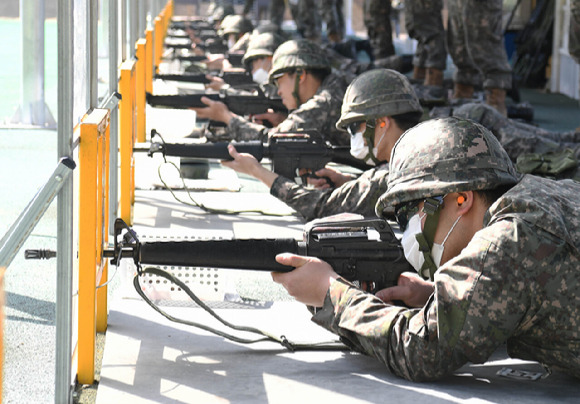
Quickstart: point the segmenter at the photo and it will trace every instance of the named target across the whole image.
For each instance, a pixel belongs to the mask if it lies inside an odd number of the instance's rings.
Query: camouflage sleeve
[[[356,350],[379,359],[395,374],[409,380],[422,381],[439,379],[468,362],[482,363],[503,343],[514,333],[514,329],[529,319],[523,317],[529,312],[530,318],[538,307],[528,307],[532,300],[528,270],[529,261],[513,258],[525,252],[521,250],[531,245],[517,238],[531,234],[512,221],[504,220],[485,229],[476,235],[459,256],[442,266],[435,276],[435,292],[422,309],[409,309],[390,305],[344,282],[334,282],[329,289],[324,305],[313,317],[313,321],[346,339],[348,344]],[[526,257],[531,255],[528,250]]]
[[[241,116],[235,115],[230,121],[228,125],[228,131],[232,139],[238,141],[260,140],[266,137],[269,129],[262,125],[251,122]]]
[[[301,214],[307,221],[340,213],[356,213],[366,216],[375,216],[375,205],[380,195],[386,191],[386,182],[389,170],[382,168],[367,171],[355,180],[349,181],[340,187],[332,190],[321,190],[313,188],[307,188],[281,176],[275,180],[270,190],[271,194],[285,203]]]
[[[298,108],[292,111],[284,121],[277,126],[276,132],[291,132],[300,129],[308,130],[315,129],[319,131],[325,140],[329,141],[333,145],[350,145],[350,137],[348,133],[339,131],[335,125],[339,118],[346,84],[343,76],[330,75],[326,78],[316,94]]]

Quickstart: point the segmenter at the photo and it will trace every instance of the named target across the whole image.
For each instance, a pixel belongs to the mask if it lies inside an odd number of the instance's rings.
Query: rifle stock
[[[104,251],[105,257],[114,258],[113,264],[123,257],[132,257],[139,264],[255,270],[265,271],[288,272],[295,269],[275,262],[276,255],[286,252],[315,257],[327,262],[341,276],[350,281],[371,282],[373,291],[396,285],[400,274],[413,269],[406,260],[401,245],[389,223],[381,218],[331,222],[312,222],[304,229],[304,242],[293,239],[253,239],[139,242],[136,234],[119,218],[115,224],[115,249]],[[124,248],[120,247],[118,240],[124,228],[130,230],[123,238]]]

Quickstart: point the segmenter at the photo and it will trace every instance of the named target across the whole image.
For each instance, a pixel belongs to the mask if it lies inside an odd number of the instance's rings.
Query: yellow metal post
[[[145,91],[149,93],[153,93],[152,85],[153,83],[153,77],[154,55],[154,48],[153,37],[154,39],[153,29],[148,28],[145,32],[146,45],[145,50]]]
[[[154,50],[154,73],[158,73],[158,68],[160,64],[163,50],[164,38],[165,36],[163,32],[163,25],[162,20],[158,15],[154,21],[154,45],[155,43]]]
[[[102,168],[99,173],[101,176],[103,184],[102,189],[102,209],[102,221],[98,229],[101,229],[101,243],[98,244],[98,257],[103,257],[103,247],[108,246],[109,229],[109,172],[110,126],[107,122],[101,141],[103,146],[103,163]],[[103,286],[97,289],[96,298],[96,332],[105,332],[107,328],[108,313],[107,286]],[[97,285],[104,285],[108,280],[108,260],[101,258],[100,266],[101,270],[100,275],[97,280]],[[107,121],[109,122],[108,118],[107,114]]]
[[[132,206],[134,199],[134,165],[133,148],[135,136],[135,62],[130,60],[122,63],[121,68],[119,86],[122,98],[119,103],[120,119],[120,139],[119,143],[120,153],[120,216],[127,224],[131,225],[133,221],[132,214]]]
[[[145,89],[145,79],[146,59],[145,55],[146,51],[146,40],[143,37],[136,42],[136,86],[135,90],[136,106],[136,133],[138,142],[146,142],[146,119],[145,106],[146,102]]]
[[[97,251],[97,178],[98,132],[95,126],[81,123],[81,133],[79,149],[79,232],[79,282],[78,349],[78,379],[81,384],[92,384],[94,380],[95,348],[95,335],[96,331],[95,318],[95,294]]]
[[[108,140],[109,110],[103,109],[95,109],[81,122],[80,129],[79,160],[79,236],[78,259],[79,276],[78,311],[78,381],[82,384],[90,384],[94,383],[95,365],[95,349],[97,312],[105,313],[104,323],[106,324],[106,299],[98,302],[96,298],[96,285],[102,279],[107,279],[107,269],[106,260],[102,259],[104,244],[107,240],[108,228],[108,202]],[[106,288],[100,293],[106,293]],[[100,303],[105,307],[99,307]]]

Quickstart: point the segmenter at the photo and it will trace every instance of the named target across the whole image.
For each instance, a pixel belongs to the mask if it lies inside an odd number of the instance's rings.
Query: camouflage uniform
[[[324,79],[315,95],[296,109],[290,112],[287,118],[275,128],[275,132],[290,132],[302,129],[318,129],[329,142],[335,145],[349,145],[349,138],[347,134],[336,129],[335,124],[339,117],[342,100],[347,84],[343,76],[331,73]],[[236,116],[229,122],[228,131],[233,140],[241,141],[263,139],[270,129],[262,125],[252,122],[245,118]]]
[[[344,16],[342,10],[343,4],[343,0],[321,0],[319,5],[322,18],[326,24],[326,30],[327,36],[334,37],[340,41],[344,38],[345,28]]]
[[[392,39],[392,31],[390,19],[391,6],[391,2],[387,0],[364,0],[364,22],[367,29],[368,36],[372,45],[375,59],[385,58],[395,54],[395,51]]]
[[[506,343],[509,356],[537,362],[580,378],[580,349],[577,342],[580,337],[580,307],[578,300],[580,289],[580,217],[579,184],[570,180],[556,181],[528,175],[519,180],[508,157],[492,134],[480,126],[452,118],[423,123],[405,133],[394,148],[390,165],[389,190],[380,200],[376,211],[388,210],[397,204],[434,195],[517,183],[494,203],[485,214],[483,225],[459,255],[442,265],[434,275],[434,292],[423,308],[410,309],[387,304],[342,280],[336,281],[329,288],[323,307],[316,312],[312,320],[337,334],[356,350],[379,359],[396,375],[415,381],[435,380],[449,374],[466,363],[484,363],[498,347]],[[458,130],[437,127],[439,121],[454,122],[467,133],[459,139]],[[468,131],[477,126],[479,135]],[[430,130],[421,131],[421,126],[426,125]]]
[[[322,190],[301,186],[281,176],[276,179],[271,188],[270,193],[293,208],[308,220],[347,212],[361,214],[365,216],[373,216],[374,208],[379,196],[386,191],[386,182],[388,174],[388,166],[383,163],[372,169],[365,171],[358,179],[350,181],[335,189]],[[395,116],[415,112],[420,113],[421,109],[418,99],[415,97],[409,82],[404,76],[396,72],[385,69],[377,69],[364,73],[349,85],[344,97],[340,119],[335,126],[344,130],[345,126],[353,122],[368,121],[385,116]],[[374,145],[374,136],[366,139],[370,154]]]
[[[483,88],[511,89],[511,68],[508,62],[503,40],[502,13],[502,0],[448,0],[448,13],[449,11],[447,38],[448,50],[457,68],[454,77],[454,82],[466,85],[477,86],[483,84]]]
[[[324,190],[304,187],[282,176],[277,177],[270,190],[271,194],[291,207],[299,213],[308,221],[314,219],[347,212],[360,214],[366,216],[374,216],[374,207],[379,197],[387,190],[388,165],[384,164],[366,171],[355,180],[350,181],[337,188]]]
[[[320,40],[321,32],[321,18],[318,9],[316,0],[288,0],[288,5],[297,28],[298,33],[304,38],[316,41]],[[272,0],[270,3],[270,20],[281,27],[283,20],[286,6],[286,2],[282,0]]]
[[[322,44],[321,46],[325,53],[333,69],[341,72],[349,83],[356,77],[366,71],[377,68],[384,68],[394,70],[404,74],[408,72],[412,67],[406,55],[394,55],[370,63],[360,62],[358,60],[344,56],[338,52],[329,44]]]
[[[486,104],[480,103],[469,103],[453,109],[452,116],[470,119],[481,124],[490,130],[498,139],[512,160],[515,161],[521,155],[527,153],[545,153],[549,151],[567,148],[573,149],[578,159],[580,159],[580,132],[575,131],[561,132],[552,132],[535,126],[505,118],[494,109]]]
[[[580,0],[571,0],[570,5],[570,19],[569,42],[569,52],[571,56],[575,59],[577,63],[580,63]]]
[[[441,0],[405,0],[405,25],[410,37],[418,41],[413,63],[414,67],[429,68],[435,68],[441,70],[445,70],[446,66],[447,52],[445,41],[445,33],[441,13],[443,5]]]
[[[264,34],[278,35],[281,39],[286,37],[276,24],[269,23],[258,25],[252,32],[246,32],[236,43],[231,49],[230,47],[230,52],[246,52],[252,40],[252,38]]]

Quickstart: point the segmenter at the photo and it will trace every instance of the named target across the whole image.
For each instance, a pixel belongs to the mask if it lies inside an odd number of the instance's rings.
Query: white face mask
[[[364,131],[359,131],[354,134],[354,136],[351,136],[350,151],[351,155],[356,158],[365,162],[370,165],[375,165],[374,161],[369,154],[368,146],[365,143],[363,133],[364,135]],[[385,136],[386,130],[382,135],[379,141],[372,150],[373,156],[376,158],[378,154],[378,148]]]
[[[459,216],[454,223],[441,244],[433,243],[433,245],[431,251],[431,255],[435,264],[437,268],[439,268],[441,261],[444,249],[444,245],[448,238],[451,233],[458,222],[460,220],[461,216]]]
[[[422,219],[426,216],[425,212],[421,217],[418,213],[411,217],[407,227],[403,233],[401,242],[405,256],[407,260],[420,275],[421,273],[421,268],[425,261],[423,253],[420,249],[419,243],[417,240],[416,235],[422,233]]]
[[[262,68],[259,68],[251,74],[254,82],[258,84],[264,84],[268,81],[269,75],[269,74],[266,70]]]
[[[359,131],[354,134],[354,136],[351,136],[350,143],[350,152],[352,156],[358,159],[363,160],[367,156],[368,152],[368,148],[364,141],[363,132]]]
[[[351,136],[351,140],[350,151],[351,155],[357,159],[365,161],[369,165],[374,166],[375,164],[374,160],[371,157],[369,152],[368,147],[364,142],[363,131],[359,131],[361,132],[356,132],[354,136]],[[376,148],[373,151],[376,157]]]

